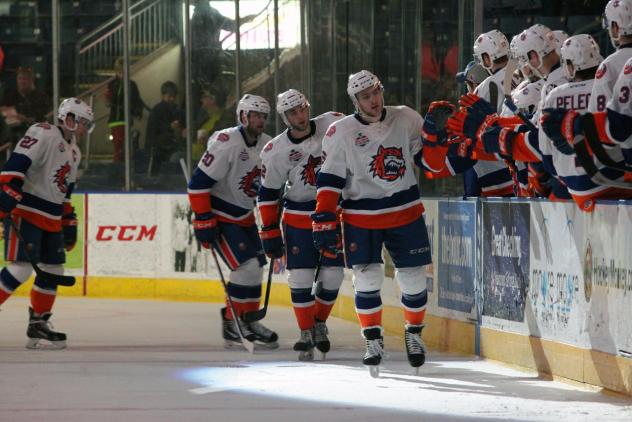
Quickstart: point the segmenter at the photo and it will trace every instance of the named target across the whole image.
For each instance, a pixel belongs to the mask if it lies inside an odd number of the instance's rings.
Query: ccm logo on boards
[[[130,225],[110,226],[104,225],[106,226],[98,226],[96,238],[97,241],[110,241],[114,240],[123,241],[129,241],[154,240],[157,229],[157,225],[150,226],[150,227],[142,225],[139,226],[135,225]]]

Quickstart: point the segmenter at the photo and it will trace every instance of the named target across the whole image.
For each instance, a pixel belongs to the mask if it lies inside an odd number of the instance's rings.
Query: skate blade
[[[313,361],[314,359],[314,354],[313,350],[310,350],[306,351],[301,351],[298,356],[299,361]]]
[[[253,343],[255,347],[255,350],[261,350],[265,349],[270,350],[278,349],[279,348],[279,344],[278,342],[274,342],[266,343],[258,341],[256,341]]]
[[[364,365],[368,367],[371,377],[375,378],[379,378],[380,374],[380,369],[378,365]]]
[[[50,341],[42,339],[34,339],[32,338],[27,341],[26,347],[27,349],[36,350],[58,350],[65,349],[67,346],[65,340],[59,341]]]
[[[326,359],[327,352],[323,352],[317,349],[316,348],[315,357],[316,360],[325,361]]]
[[[420,367],[414,367],[413,369],[413,373],[415,376],[419,376]]]

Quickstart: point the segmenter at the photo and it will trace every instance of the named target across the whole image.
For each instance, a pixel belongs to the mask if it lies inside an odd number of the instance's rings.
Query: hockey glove
[[[199,243],[205,248],[210,249],[212,243],[216,238],[218,234],[217,231],[217,220],[212,213],[204,213],[200,214],[196,214],[196,218],[192,222],[195,236]]]
[[[445,127],[448,119],[455,111],[455,107],[447,101],[436,101],[431,103],[429,109],[424,118],[424,123],[422,129],[422,138],[425,146],[432,147],[445,144],[447,141],[447,132]]]
[[[277,225],[262,227],[259,233],[262,243],[263,248],[266,255],[271,259],[280,258],[284,256],[285,250],[283,240],[281,235],[281,231]]]
[[[512,156],[513,141],[517,134],[512,128],[508,127],[492,126],[494,127],[487,128],[480,138],[483,144],[485,152],[499,154],[504,158],[511,158]]]
[[[62,229],[64,242],[64,246],[66,251],[71,251],[74,247],[76,243],[77,239],[77,218],[75,212],[70,213],[66,214],[62,217]]]
[[[313,235],[313,240],[315,248],[323,254],[324,257],[335,259],[341,248],[341,239],[337,227],[337,221],[335,213],[327,212],[323,212],[311,214]]]
[[[476,110],[471,108],[462,108],[461,110],[449,118],[446,127],[450,135],[465,138],[476,139],[478,135],[494,122],[497,117],[497,114],[486,115],[488,114],[483,114]]]
[[[470,112],[476,113],[482,115],[488,115],[495,114],[497,111],[493,105],[487,101],[474,94],[466,94],[461,97],[459,103],[463,107],[468,108]]]
[[[11,212],[17,205],[22,199],[22,181],[17,179],[12,179],[9,183],[5,184],[0,187],[0,218],[3,218],[10,214]]]
[[[540,126],[545,133],[551,140],[554,146],[562,153],[566,155],[574,155],[574,150],[573,145],[576,137],[582,133],[581,121],[577,112],[572,110],[568,111],[564,109],[547,108],[542,110],[542,114],[540,118]]]

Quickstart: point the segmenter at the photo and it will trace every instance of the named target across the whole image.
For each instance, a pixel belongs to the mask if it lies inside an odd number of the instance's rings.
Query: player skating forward
[[[29,278],[33,270],[28,257],[39,264],[42,270],[55,274],[63,274],[63,264],[65,260],[65,252],[73,248],[77,239],[77,221],[70,199],[75,184],[77,171],[81,156],[77,143],[93,128],[94,120],[92,108],[78,98],[68,98],[59,105],[56,125],[41,123],[31,126],[18,144],[0,174],[0,216],[4,219],[5,260],[10,263],[0,271],[0,304],[4,302],[21,284]],[[66,348],[66,333],[51,331],[49,322],[58,287],[37,275],[31,291],[27,348]],[[26,245],[20,240],[8,218],[13,219]]]
[[[366,344],[366,353],[362,362],[369,366],[373,375],[377,374],[383,355],[382,299],[380,293],[384,278],[381,254],[383,244],[389,252],[396,268],[395,277],[402,293],[401,298],[406,323],[404,333],[409,363],[416,369],[425,363],[426,349],[421,337],[426,308],[427,296],[423,267],[431,263],[430,247],[423,217],[423,208],[413,167],[413,159],[420,161],[420,136],[423,120],[419,114],[405,106],[384,106],[383,87],[379,79],[369,71],[363,70],[349,77],[347,92],[356,108],[356,112],[331,125],[323,141],[323,163],[317,179],[317,197],[316,212],[312,215],[314,243],[317,249],[333,255],[337,254],[340,246],[336,211],[342,194],[342,219],[346,262],[353,270],[356,309]]]
[[[269,103],[260,96],[245,94],[237,105],[238,126],[216,132],[209,139],[207,150],[194,171],[188,186],[189,199],[195,215],[193,226],[196,238],[206,248],[214,247],[231,271],[227,290],[234,304],[237,315],[233,315],[230,305],[221,310],[223,334],[227,346],[241,342],[236,322],[244,313],[258,310],[261,296],[262,268],[266,262],[254,217],[255,200],[260,184],[260,151],[271,137],[263,132],[266,119],[270,111]],[[239,323],[246,339],[269,348],[278,348],[278,335],[259,322]]]
[[[294,350],[299,351],[299,360],[312,360],[314,356],[314,347],[324,355],[330,348],[326,321],[337,297],[343,277],[343,263],[342,254],[332,257],[321,257],[319,276],[322,288],[312,295],[312,286],[319,262],[319,253],[314,247],[312,240],[312,222],[309,216],[314,211],[316,203],[316,177],[321,164],[322,139],[330,124],[341,119],[343,115],[339,113],[327,112],[310,120],[310,105],[305,96],[297,90],[291,89],[278,95],[276,108],[288,129],[269,142],[262,151],[262,181],[258,197],[258,206],[262,220],[261,237],[265,253],[271,258],[280,258],[285,254],[287,261],[288,279],[294,311],[300,331],[300,339],[294,344]],[[278,222],[278,201],[283,195],[283,237]]]

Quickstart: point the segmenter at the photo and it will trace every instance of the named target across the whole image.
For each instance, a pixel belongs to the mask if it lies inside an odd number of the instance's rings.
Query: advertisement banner
[[[526,203],[485,202],[483,208],[483,315],[506,320],[520,322],[524,321],[524,314],[529,275],[529,245],[530,205]]]
[[[438,306],[466,313],[471,312],[474,304],[474,290],[476,269],[475,262],[476,232],[476,203],[459,201],[439,201],[438,248],[436,256],[438,283]]]

